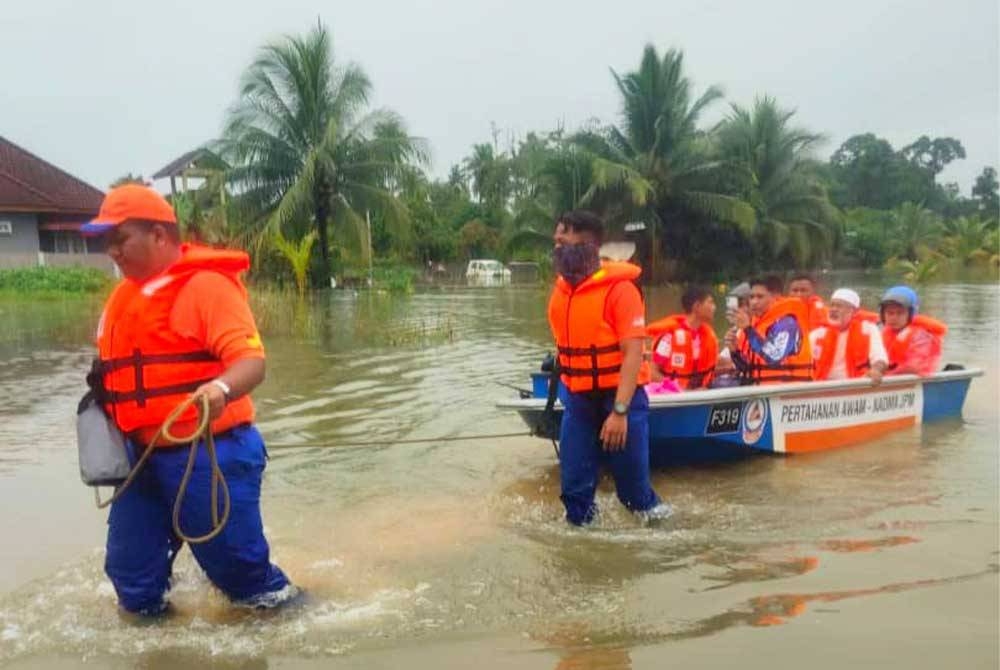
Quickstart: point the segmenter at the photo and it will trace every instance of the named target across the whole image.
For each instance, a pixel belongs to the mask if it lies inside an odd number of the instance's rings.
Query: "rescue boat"
[[[816,382],[798,382],[759,386],[745,386],[650,395],[650,460],[656,466],[731,460],[759,453],[784,455],[821,451],[869,441],[896,431],[918,428],[924,423],[959,417],[972,379],[983,374],[981,369],[948,366],[947,370],[928,376],[905,375],[885,377],[880,385],[874,387],[867,378]],[[550,412],[546,413],[549,379],[548,372],[532,373],[532,390],[522,390],[519,398],[498,402],[499,409],[517,412],[537,437],[556,440],[563,407],[557,399]],[[565,393],[560,383],[557,395]]]

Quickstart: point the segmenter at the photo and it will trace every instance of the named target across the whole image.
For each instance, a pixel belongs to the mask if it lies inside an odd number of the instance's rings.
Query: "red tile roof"
[[[34,212],[79,214],[93,216],[98,212],[104,193],[0,136],[0,210]]]

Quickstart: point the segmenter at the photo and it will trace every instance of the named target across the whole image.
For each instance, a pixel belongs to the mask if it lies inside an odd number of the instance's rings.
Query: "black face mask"
[[[600,260],[598,246],[592,243],[582,243],[578,244],[563,244],[554,248],[553,253],[553,260],[555,269],[570,285],[574,287],[582,282],[588,277],[600,269]]]

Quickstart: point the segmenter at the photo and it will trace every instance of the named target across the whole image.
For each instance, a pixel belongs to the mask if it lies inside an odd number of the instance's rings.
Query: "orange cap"
[[[110,190],[104,199],[97,217],[81,227],[80,232],[86,235],[100,235],[128,220],[137,220],[176,224],[176,216],[172,207],[161,194],[150,188],[139,184],[126,184]]]

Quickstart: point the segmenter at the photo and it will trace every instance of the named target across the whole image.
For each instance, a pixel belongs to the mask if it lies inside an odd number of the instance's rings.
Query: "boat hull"
[[[899,430],[911,429],[925,422],[960,416],[971,379],[982,374],[978,369],[947,371],[923,378],[910,375],[886,378],[883,384],[874,388],[867,379],[800,383],[710,390],[650,396],[650,452],[653,465],[679,464],[734,460],[761,453],[790,454],[813,452],[862,443]],[[499,408],[516,411],[538,436],[556,439],[562,406],[557,401],[552,414],[545,416],[544,383],[539,383],[539,375],[534,375],[534,397],[500,403]]]

